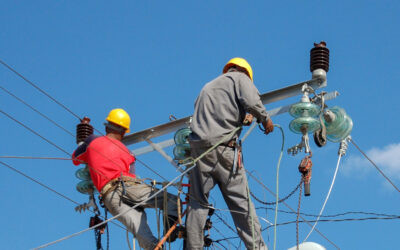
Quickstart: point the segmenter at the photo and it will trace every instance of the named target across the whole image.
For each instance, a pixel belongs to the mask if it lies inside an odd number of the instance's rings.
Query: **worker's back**
[[[241,125],[247,112],[254,113],[256,117],[267,116],[265,108],[261,103],[258,91],[248,76],[240,72],[228,72],[218,77],[205,85],[195,103],[195,108],[191,128],[193,133],[190,138],[192,146],[209,146],[216,143],[225,136]]]
[[[91,135],[86,139],[84,144],[78,147],[78,149],[73,153],[74,163],[76,166],[82,161],[88,163],[91,177],[93,183],[100,192],[101,189],[106,183],[115,178],[120,177],[122,172],[122,176],[130,176],[135,178],[135,175],[129,173],[130,164],[134,162],[135,158],[130,153],[128,149],[120,141],[104,136],[99,136]]]

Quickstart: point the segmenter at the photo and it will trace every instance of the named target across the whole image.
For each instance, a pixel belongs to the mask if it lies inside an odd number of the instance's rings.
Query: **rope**
[[[77,115],[64,105],[51,96],[47,93],[25,77],[10,66],[0,59],[0,63],[2,64],[11,71],[17,75],[32,86],[45,95],[49,98],[67,111],[80,120],[81,120],[79,116]]]
[[[299,250],[299,224],[300,208],[301,204],[302,190],[302,184],[300,187],[299,193],[299,197],[297,210],[296,223],[296,246],[297,250]]]
[[[252,239],[253,243],[252,246],[253,250],[255,250],[255,233],[254,222],[254,218],[251,207],[252,201],[251,203],[249,188],[247,183],[247,189],[248,201],[249,205],[248,208],[249,214],[251,218],[251,225]]]
[[[126,233],[126,237],[127,243],[129,249],[132,250],[132,248],[130,244],[129,236],[129,232],[127,229]]]
[[[367,160],[371,162],[371,163],[385,179],[399,192],[400,192],[400,190],[383,172],[367,155],[362,151],[354,141],[355,140],[351,139],[350,140],[352,143],[360,152]]]
[[[343,154],[339,154],[339,155],[336,167],[332,181],[328,192],[322,207],[316,220],[316,221],[308,234],[303,241],[304,242],[308,239],[311,234],[316,226],[324,210],[331,193],[333,186],[335,182],[336,177],[339,167],[340,162],[342,155]]]
[[[176,180],[196,167],[195,163],[222,143],[233,136],[241,127],[239,127],[235,129],[229,134],[223,138],[217,143],[195,159],[194,159],[190,162],[194,165],[190,167],[189,167],[179,175],[172,180],[164,187],[152,195],[147,199],[131,207],[131,209],[135,209],[135,208],[144,204],[149,200],[153,198],[165,189],[174,183]],[[129,211],[130,211],[130,209],[120,213],[115,216],[96,225],[75,233],[64,237],[54,241],[40,246],[33,249],[39,249],[44,248],[57,243],[68,239],[79,235],[87,231],[91,230],[100,226],[108,222],[118,218]]]
[[[276,127],[280,129],[282,136],[282,144],[278,162],[277,166],[276,175],[276,201],[275,212],[274,225],[278,224],[277,223],[277,221],[279,198],[279,172],[281,161],[283,155],[285,138],[284,136],[284,132],[281,126],[277,124],[274,124],[274,127]],[[276,248],[276,241],[277,237],[276,226],[274,226],[274,245],[273,249],[275,250]]]

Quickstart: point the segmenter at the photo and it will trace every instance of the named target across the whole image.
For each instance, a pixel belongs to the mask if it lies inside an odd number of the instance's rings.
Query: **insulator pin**
[[[76,130],[76,143],[78,144],[86,140],[86,138],[93,134],[94,128],[93,130],[93,126],[89,124],[90,120],[88,117],[84,117],[81,121],[82,122],[78,124]]]
[[[329,50],[330,49],[326,48],[326,44],[323,40],[318,44],[314,43],[314,47],[310,51],[310,71],[312,72],[317,69],[322,69],[326,71],[327,73],[329,70]]]

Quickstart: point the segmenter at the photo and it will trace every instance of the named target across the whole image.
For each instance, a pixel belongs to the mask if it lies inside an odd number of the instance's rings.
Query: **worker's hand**
[[[249,126],[253,121],[254,116],[250,114],[246,114],[245,119],[243,121],[243,125],[245,126]]]
[[[269,133],[273,132],[274,128],[273,123],[271,119],[269,119],[263,122],[262,123],[263,126],[265,131],[264,132],[265,134],[269,134]]]

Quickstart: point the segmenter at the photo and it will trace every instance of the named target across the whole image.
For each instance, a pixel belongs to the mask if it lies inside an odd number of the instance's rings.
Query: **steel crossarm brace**
[[[276,116],[284,113],[289,111],[291,105],[286,105],[288,106],[284,106],[273,109],[269,111],[268,112],[270,116]],[[153,146],[146,146],[144,147],[132,150],[132,153],[137,156],[140,155],[148,153],[153,151],[156,150]],[[163,148],[175,145],[175,143],[173,139],[169,139],[156,144],[158,148]],[[333,91],[328,93],[324,95],[325,100],[331,100],[336,98],[339,94],[337,91]],[[256,126],[256,123],[255,123],[251,125],[251,126],[246,132],[242,139],[244,141]]]
[[[150,146],[146,146],[132,150],[133,155],[137,156],[145,154],[156,150],[154,146],[148,145]],[[166,140],[159,143],[155,143],[156,146],[160,148],[164,148],[175,145],[175,143],[174,139],[168,139],[170,140]]]
[[[146,140],[150,145],[152,147],[157,151],[180,172],[184,172],[169,155],[158,145],[154,143],[149,139],[146,139]]]
[[[129,145],[137,143],[150,139],[174,132],[181,128],[188,127],[191,120],[191,116],[186,117],[166,123],[147,129],[125,136],[122,141],[125,145]],[[299,83],[260,95],[261,100],[263,104],[266,104],[279,101],[290,97],[302,94],[302,85],[306,84],[314,89],[326,86],[322,84],[324,80],[317,78],[311,80]],[[283,112],[277,112],[278,115]],[[273,115],[270,113],[271,117]],[[324,98],[327,99],[327,97]]]

